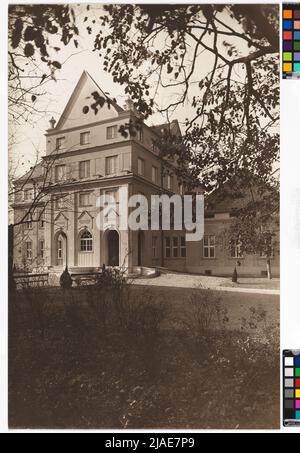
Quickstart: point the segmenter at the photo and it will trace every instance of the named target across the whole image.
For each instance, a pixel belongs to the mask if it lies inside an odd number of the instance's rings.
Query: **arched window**
[[[80,239],[80,251],[83,252],[89,252],[93,250],[93,241],[91,233],[89,231],[85,231],[81,234]]]

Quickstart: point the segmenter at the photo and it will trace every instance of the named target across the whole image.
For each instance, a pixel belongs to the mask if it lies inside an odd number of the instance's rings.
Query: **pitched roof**
[[[172,120],[172,122],[163,123],[158,125],[150,126],[150,130],[151,129],[158,135],[162,135],[164,131],[169,131],[172,133],[181,135],[180,126],[179,128],[178,120]]]
[[[31,180],[37,179],[44,176],[44,171],[43,162],[41,161],[34,166],[29,169],[25,174],[18,178],[17,178],[15,182],[18,183],[24,183]]]

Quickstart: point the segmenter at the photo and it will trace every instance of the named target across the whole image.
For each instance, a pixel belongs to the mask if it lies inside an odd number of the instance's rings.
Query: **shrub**
[[[68,270],[68,269],[67,265],[65,269],[63,272],[60,277],[60,286],[65,289],[70,288],[72,285],[72,279],[70,274]]]

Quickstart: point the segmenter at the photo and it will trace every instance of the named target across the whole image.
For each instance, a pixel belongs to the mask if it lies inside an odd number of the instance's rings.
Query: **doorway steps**
[[[132,270],[131,271],[128,275],[128,277],[137,278],[154,278],[159,276],[160,275],[160,271],[156,268],[147,267],[143,266],[133,266]]]

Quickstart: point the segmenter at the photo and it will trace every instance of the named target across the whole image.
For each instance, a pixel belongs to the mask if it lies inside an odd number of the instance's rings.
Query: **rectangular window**
[[[178,253],[179,252],[178,247],[178,237],[174,237],[172,238],[173,240],[173,257],[176,258],[179,256]]]
[[[90,140],[90,133],[89,131],[87,132],[80,133],[80,145],[84,145],[89,144]]]
[[[112,139],[117,138],[118,134],[118,126],[116,125],[112,126],[107,127],[107,139]]]
[[[259,254],[260,258],[267,258],[267,256],[265,252],[263,251],[262,250]],[[274,258],[274,249],[272,246],[271,251],[270,258]]]
[[[65,141],[65,137],[58,137],[60,138],[56,138],[56,150],[60,150],[60,149],[64,148]]]
[[[60,195],[56,197],[55,201],[55,205],[56,209],[62,209],[66,207],[67,203],[67,195],[65,194],[60,194]]]
[[[43,209],[43,211],[39,213],[39,226],[40,228],[44,228],[45,226],[45,212]]]
[[[203,257],[206,258],[215,258],[215,236],[213,235],[205,235],[203,239]]]
[[[83,252],[89,252],[93,251],[93,241],[91,233],[87,232],[84,232],[81,237],[80,242],[80,251]]]
[[[144,139],[143,131],[143,127],[141,126],[138,132],[139,141],[143,143],[143,137]]]
[[[152,166],[152,181],[153,183],[157,183],[158,181],[158,168],[156,166]]]
[[[45,256],[45,242],[46,241],[42,240],[38,242],[40,243],[39,244],[40,256],[43,260]]]
[[[106,190],[104,194],[105,194],[105,196],[112,198],[116,204],[118,201],[118,190],[114,189],[115,190]]]
[[[167,175],[167,188],[168,190],[172,190],[173,186],[173,176],[171,175]]]
[[[24,192],[24,201],[29,201],[33,200],[34,196],[34,193],[32,188],[28,189],[25,189]]]
[[[152,238],[152,258],[157,258],[157,238],[158,237],[154,236]]]
[[[88,160],[84,161],[79,162],[79,177],[80,179],[89,178],[90,176],[90,161]]]
[[[165,240],[165,256],[166,258],[170,258],[171,256],[171,241],[170,237],[166,237]]]
[[[63,242],[60,238],[57,243],[57,257],[58,259],[62,259],[63,257]]]
[[[138,158],[138,174],[142,176],[146,175],[145,174],[145,162],[142,158]]]
[[[32,219],[31,215],[29,215],[26,217],[25,224],[25,229],[32,229]]]
[[[186,257],[186,240],[185,236],[180,236],[180,256],[182,257]]]
[[[117,157],[119,156],[108,156],[110,157],[106,157],[106,175],[115,174],[117,171]]]
[[[241,246],[242,245],[236,245],[231,247],[230,254],[231,258],[240,258],[242,257]]]
[[[66,178],[66,165],[58,165],[56,166],[55,167],[55,181],[58,182],[64,181]]]
[[[79,196],[79,205],[82,207],[91,205],[90,204],[90,193],[80,193]]]
[[[31,241],[27,241],[26,244],[26,255],[27,259],[32,259],[32,243]]]

